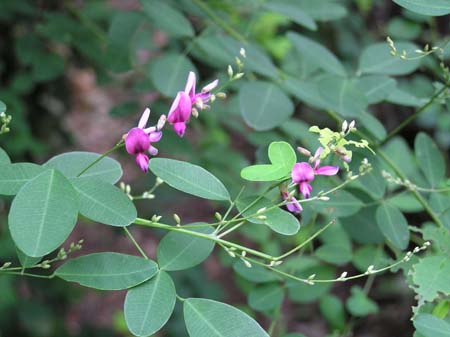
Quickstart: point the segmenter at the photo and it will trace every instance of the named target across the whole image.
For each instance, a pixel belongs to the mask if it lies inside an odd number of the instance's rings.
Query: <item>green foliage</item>
[[[24,185],[42,173],[47,170],[43,167],[35,164],[29,163],[14,163],[16,164],[2,165],[0,172],[0,195],[16,195]]]
[[[166,234],[159,244],[157,253],[159,266],[161,270],[174,271],[192,268],[207,259],[214,249],[214,242],[210,240],[176,232],[171,232]],[[201,227],[199,228],[194,228],[191,230],[201,233],[210,234],[214,232],[213,227]],[[205,225],[205,223],[194,223],[190,225]]]
[[[109,252],[95,253],[81,256],[68,261],[58,268],[55,272],[55,276],[71,282],[76,282],[84,286],[102,290],[118,290],[130,288],[140,284],[150,279],[157,274],[158,270],[156,263],[150,260],[135,256]]]
[[[387,240],[391,243],[396,247],[402,250],[406,249],[408,245],[410,239],[407,221],[401,212],[395,207],[386,203],[384,203],[378,207],[376,211],[376,218],[377,224],[379,228]]]
[[[430,137],[424,133],[420,133],[416,136],[414,145],[416,158],[418,162],[419,167],[427,179],[431,187],[436,187],[440,184],[444,177],[445,173],[445,164],[444,159],[441,154],[437,146]]]
[[[202,167],[185,162],[171,159],[159,158],[155,158],[150,161],[149,169],[157,176],[169,185],[174,188],[189,194],[203,198],[213,200],[229,200],[230,196],[229,193],[223,184],[213,175]]]
[[[419,314],[414,320],[414,325],[417,330],[421,334],[426,337],[446,337],[450,336],[450,325],[447,321],[438,318],[430,314]]]
[[[246,83],[241,89],[239,94],[240,106],[244,119],[249,126],[259,131],[269,130],[280,125],[288,119],[293,113],[294,107],[290,99],[277,85],[266,82],[258,81]],[[277,111],[276,115],[272,111]]]
[[[152,335],[162,328],[166,324],[173,312],[176,300],[176,290],[170,275],[163,271],[159,271],[152,279],[128,290],[125,300],[124,307],[125,320],[130,331],[136,336],[148,336]]]
[[[272,11],[278,13],[287,17],[293,21],[311,30],[317,30],[317,26],[315,22],[312,17],[307,14],[308,13],[304,11],[304,7],[300,4],[295,3],[291,1],[281,0],[283,1],[271,1],[265,4],[264,6],[267,10]]]
[[[450,4],[445,0],[392,0],[397,4],[409,10],[419,14],[433,16],[440,16],[450,14]]]
[[[10,164],[11,162],[10,158],[9,157],[5,151],[0,147],[0,165]]]
[[[210,300],[197,298],[191,298],[183,301],[184,312],[184,316],[186,327],[190,337],[209,337],[213,335],[223,337],[268,337],[269,335],[260,327],[256,321],[241,311],[233,307],[226,304]]]
[[[320,303],[320,310],[321,312],[332,327],[336,329],[342,330],[345,326],[346,317],[345,310],[343,303],[336,296],[332,295],[328,295],[321,298]]]
[[[275,309],[279,307],[282,303],[284,296],[284,289],[277,284],[266,284],[253,288],[250,292],[248,298],[248,302],[249,306],[255,310],[262,311],[266,311]]]
[[[13,201],[9,215],[9,228],[13,239],[18,248],[27,255],[33,257],[38,257],[46,255],[54,250],[65,241],[75,225],[78,213],[78,205],[77,194],[68,180],[56,170],[47,170],[42,173],[27,183],[22,187]]]
[[[243,178],[250,181],[273,181],[282,179],[289,175],[297,159],[295,152],[289,144],[285,142],[273,142],[269,145],[268,156],[271,164],[265,165],[255,165],[244,168],[241,172],[242,179]]]
[[[127,226],[133,222],[137,216],[137,212],[135,207],[129,197],[116,187],[97,178],[74,178],[71,182],[78,195],[79,205],[79,212],[84,216],[94,221],[114,226],[122,227]]]
[[[415,290],[419,296],[419,303],[432,301],[438,297],[440,293],[446,294],[450,292],[450,262],[447,256],[443,255],[438,255],[434,256],[430,256],[420,259],[418,263],[413,266],[413,281],[415,286]]]
[[[353,286],[351,289],[351,295],[346,302],[346,306],[349,312],[354,316],[359,317],[363,317],[378,312],[378,307],[375,302],[368,298],[364,291],[358,286]]]

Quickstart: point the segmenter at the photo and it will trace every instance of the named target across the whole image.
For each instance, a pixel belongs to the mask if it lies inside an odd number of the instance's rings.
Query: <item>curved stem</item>
[[[137,242],[129,230],[125,227],[123,227],[124,230],[126,234],[132,242],[142,256],[146,259],[148,259],[148,257],[141,247]]]
[[[78,177],[79,177],[86,172],[95,165],[103,159],[110,154],[123,146],[124,146],[124,142],[122,139],[120,142],[110,149],[104,153],[96,159],[81,171],[77,176]]]

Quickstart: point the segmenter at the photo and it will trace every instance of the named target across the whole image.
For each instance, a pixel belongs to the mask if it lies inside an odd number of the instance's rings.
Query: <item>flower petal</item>
[[[180,99],[181,95],[181,92],[178,92],[170,108],[167,119],[170,123],[175,123],[176,116],[176,112],[178,109]]]
[[[316,174],[319,175],[331,176],[337,174],[339,170],[339,167],[335,166],[321,166],[323,167],[318,167],[315,171]]]
[[[186,124],[183,122],[179,122],[174,124],[174,129],[177,134],[181,137],[183,137],[186,129]]]
[[[299,187],[300,191],[303,195],[305,199],[308,199],[312,191],[312,187],[309,183],[305,182],[302,182]]]
[[[310,164],[306,162],[302,162],[300,163],[296,163],[293,168],[291,174],[292,179],[295,183],[308,182],[314,180],[314,171]]]
[[[149,139],[151,143],[158,142],[162,137],[163,133],[160,131],[156,131],[158,132],[153,132],[149,134]]]
[[[150,146],[148,151],[152,156],[156,156],[158,153],[158,149],[152,146]]]
[[[146,108],[143,113],[140,119],[138,124],[138,128],[143,129],[146,125],[148,121],[150,114],[150,109],[148,108]]]
[[[295,197],[292,197],[286,205],[288,210],[293,213],[300,213],[303,209],[301,205]]]
[[[149,157],[143,153],[138,153],[136,156],[136,162],[137,164],[144,173],[148,172]]]
[[[203,93],[209,92],[213,90],[215,88],[216,88],[219,82],[219,80],[217,79],[203,87],[201,91]]]
[[[194,72],[189,72],[189,73],[187,81],[184,92],[192,99],[194,99],[195,93],[196,80],[196,76]]]
[[[148,135],[142,129],[135,127],[137,128],[134,128],[129,131],[125,140],[125,145],[127,152],[131,154],[135,154],[147,151],[150,145],[150,141]]]

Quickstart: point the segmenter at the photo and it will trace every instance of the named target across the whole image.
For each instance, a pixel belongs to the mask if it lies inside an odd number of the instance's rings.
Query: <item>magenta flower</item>
[[[205,104],[210,101],[211,94],[210,92],[219,84],[217,79],[201,89],[200,93],[195,93],[196,80],[196,76],[194,72],[189,72],[188,79],[184,91],[180,91],[173,102],[169,112],[167,120],[173,125],[176,133],[181,137],[183,137],[186,128],[186,124],[189,120],[192,113],[197,113],[197,108],[202,110],[210,107]]]
[[[301,205],[298,200],[294,197],[289,197],[289,193],[286,191],[287,192],[282,192],[282,195],[283,199],[287,201],[286,206],[289,211],[293,213],[300,213],[303,209]]]
[[[291,172],[292,180],[299,185],[299,191],[303,194],[304,198],[309,198],[312,191],[312,187],[309,183],[315,179],[315,175],[320,175],[331,176],[337,174],[339,170],[339,167],[333,166],[324,166],[320,167],[320,155],[323,149],[324,148],[319,147],[312,159],[314,166],[313,168],[308,162],[302,162],[295,164]]]
[[[164,123],[165,117],[164,115],[161,116],[160,121],[157,126],[146,128],[145,127],[148,121],[150,114],[150,109],[146,108],[139,121],[138,126],[131,129],[124,137],[126,151],[130,154],[135,155],[136,162],[142,171],[147,172],[148,170],[149,157],[146,153],[156,156],[158,152],[156,148],[152,146],[152,143],[157,142],[162,138],[162,131],[160,131]]]

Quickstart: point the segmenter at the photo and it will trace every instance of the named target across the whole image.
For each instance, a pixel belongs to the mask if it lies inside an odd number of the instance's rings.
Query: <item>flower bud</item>
[[[311,152],[308,150],[302,147],[297,147],[297,151],[301,154],[308,157],[311,157]]]
[[[232,66],[230,65],[228,65],[227,72],[229,77],[232,78],[234,73],[233,70]]]
[[[240,48],[240,55],[245,58],[246,58],[246,52],[244,48]]]

